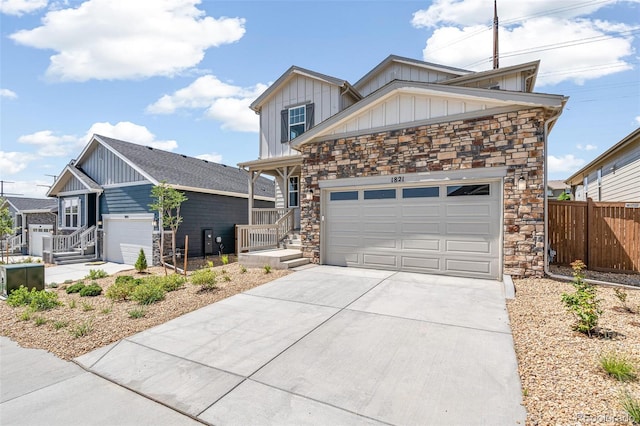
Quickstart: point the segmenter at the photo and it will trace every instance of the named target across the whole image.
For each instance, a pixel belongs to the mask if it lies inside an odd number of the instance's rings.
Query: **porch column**
[[[252,226],[252,214],[254,195],[254,177],[253,179],[255,172],[253,171],[249,171],[248,176],[248,196],[249,194],[248,201],[248,224]]]

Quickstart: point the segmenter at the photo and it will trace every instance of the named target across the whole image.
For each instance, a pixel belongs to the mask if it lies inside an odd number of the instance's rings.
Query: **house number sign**
[[[395,177],[391,177],[391,183],[401,183],[405,181],[405,177],[403,176],[393,176]]]

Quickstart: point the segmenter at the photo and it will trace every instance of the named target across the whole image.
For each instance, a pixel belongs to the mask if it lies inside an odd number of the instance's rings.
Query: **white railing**
[[[71,234],[65,235],[54,235],[52,238],[52,245],[51,250],[55,253],[59,252],[63,252],[71,250],[79,245],[81,241],[80,239],[82,234],[87,230],[87,226],[83,226],[75,231]]]
[[[95,244],[96,239],[97,229],[95,226],[91,226],[91,227],[87,229],[80,234],[79,246],[82,250],[82,254],[85,254],[85,251],[89,245]]]
[[[252,225],[261,225],[274,224],[285,215],[290,211],[290,209],[284,208],[252,208]]]
[[[286,237],[288,233],[294,229],[294,210],[284,209],[260,209],[263,210],[285,210],[284,214],[273,223],[269,224],[247,225],[237,225],[237,250],[239,254],[245,251],[261,250],[272,248],[277,248],[281,240]]]
[[[23,237],[21,233],[17,235],[13,236],[1,241],[0,249],[4,254],[7,250],[12,253],[17,251],[21,249],[23,242]]]

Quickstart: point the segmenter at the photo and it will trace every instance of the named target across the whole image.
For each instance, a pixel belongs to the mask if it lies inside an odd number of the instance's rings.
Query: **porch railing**
[[[21,249],[23,242],[23,234],[19,234],[14,236],[10,237],[5,240],[2,240],[1,244],[0,249],[4,254],[7,250],[12,253],[17,251]]]
[[[95,237],[96,229],[94,225],[89,228],[84,226],[68,235],[54,235],[52,238],[52,244],[51,251],[55,253],[70,251],[77,247],[84,249],[93,242],[95,241]]]
[[[273,223],[268,224],[242,225],[237,225],[237,249],[238,253],[247,251],[262,250],[272,248],[277,248],[280,242],[290,231],[294,229],[294,211],[287,209],[259,209],[262,210],[285,210],[284,214]]]
[[[261,225],[274,224],[280,219],[288,213],[291,209],[283,208],[252,208],[252,225]]]

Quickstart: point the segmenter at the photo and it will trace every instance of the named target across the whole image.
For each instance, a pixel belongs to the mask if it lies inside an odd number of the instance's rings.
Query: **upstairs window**
[[[63,226],[67,228],[77,228],[79,225],[79,198],[68,198],[64,200],[64,205]]]
[[[302,134],[313,126],[314,104],[307,104],[304,105],[288,108],[281,111],[281,142],[283,143],[291,141]]]
[[[288,191],[289,197],[289,207],[299,207],[299,179],[297,176],[289,177],[289,187]]]

